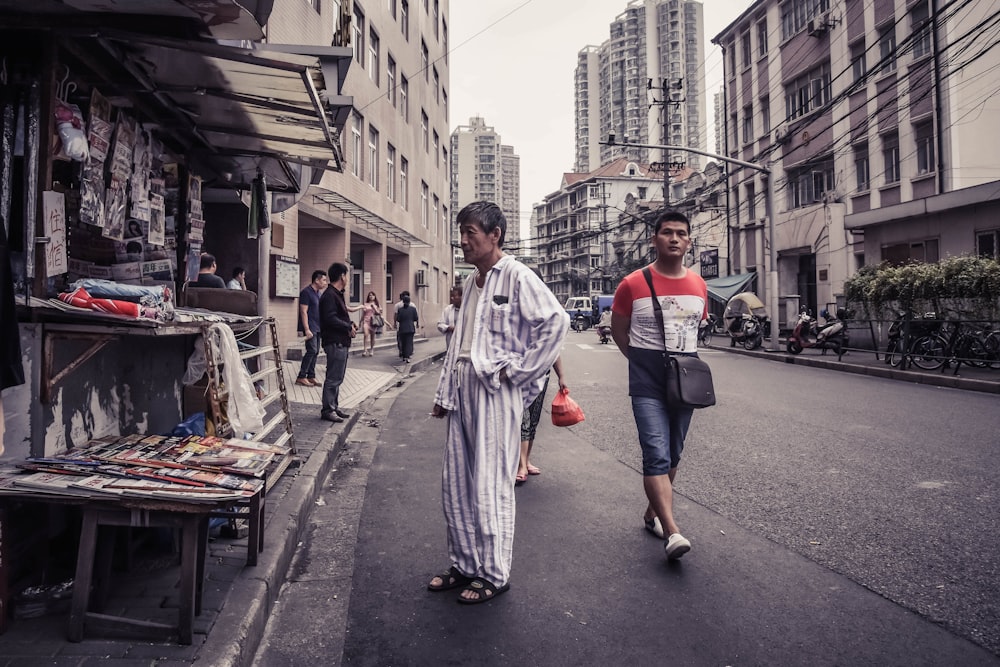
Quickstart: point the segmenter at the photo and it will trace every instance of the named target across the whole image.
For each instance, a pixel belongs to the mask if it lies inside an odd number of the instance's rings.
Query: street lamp
[[[776,240],[774,226],[774,188],[771,170],[766,166],[704,151],[695,148],[680,146],[631,143],[617,144],[613,132],[608,135],[608,142],[598,142],[602,145],[614,146],[626,145],[635,147],[692,153],[755,170],[762,174],[766,182],[765,199],[765,214],[768,220],[767,240],[770,246],[767,279],[767,302],[772,322],[772,330],[770,340],[770,350],[775,351],[779,350],[778,331],[778,284]]]

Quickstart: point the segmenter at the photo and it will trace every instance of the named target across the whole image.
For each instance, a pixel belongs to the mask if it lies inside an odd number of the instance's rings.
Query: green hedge
[[[971,316],[994,320],[1000,308],[1000,261],[971,256],[950,257],[932,264],[914,263],[896,266],[886,263],[864,267],[844,283],[846,301],[861,306],[870,319],[881,319],[892,314],[888,311],[895,308],[918,311],[930,310],[938,312],[946,310],[960,310]]]

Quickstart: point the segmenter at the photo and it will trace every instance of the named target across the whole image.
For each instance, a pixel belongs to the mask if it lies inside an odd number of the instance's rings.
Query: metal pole
[[[765,200],[765,208],[768,224],[769,258],[767,289],[767,302],[771,320],[770,350],[775,351],[779,350],[779,333],[777,252],[775,230],[774,201],[774,190],[772,174],[768,171],[763,172],[763,177],[766,181]]]

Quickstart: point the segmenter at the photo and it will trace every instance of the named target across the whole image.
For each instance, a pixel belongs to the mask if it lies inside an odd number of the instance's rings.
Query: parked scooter
[[[835,317],[831,317],[826,308],[820,313],[827,322],[820,328],[816,319],[811,316],[811,312],[806,308],[802,306],[794,329],[787,338],[786,349],[791,354],[798,354],[805,348],[820,348],[823,354],[829,349],[834,350],[840,360],[849,342],[849,335],[846,321],[852,314],[844,308],[838,308]]]
[[[729,300],[723,315],[724,327],[731,339],[731,347],[735,347],[736,343],[742,343],[745,349],[752,350],[760,346],[769,329],[768,317],[764,305],[754,293],[745,292],[736,295]]]

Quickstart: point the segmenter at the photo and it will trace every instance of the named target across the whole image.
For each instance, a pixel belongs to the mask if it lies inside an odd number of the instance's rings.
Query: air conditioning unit
[[[425,269],[421,269],[416,272],[416,278],[415,283],[417,287],[424,287],[428,286],[428,284]]]
[[[775,143],[782,144],[787,142],[790,138],[787,124],[780,124],[774,131],[774,139]]]
[[[830,17],[828,13],[817,15],[817,16],[807,22],[807,32],[810,36],[819,37],[826,33],[831,25],[830,21]]]

